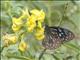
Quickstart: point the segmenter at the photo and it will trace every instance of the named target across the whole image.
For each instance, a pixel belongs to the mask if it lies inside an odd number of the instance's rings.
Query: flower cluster
[[[45,18],[45,14],[43,10],[40,10],[34,9],[30,11],[30,15],[27,9],[25,10],[27,11],[22,11],[22,15],[18,18],[13,18],[12,21],[13,23],[12,28],[14,32],[19,31],[22,26],[25,25],[26,26],[27,30],[27,32],[31,32],[35,30],[36,30],[36,31],[35,35],[38,40],[42,40],[44,37],[44,28],[42,27],[42,23],[43,23]],[[22,18],[26,18],[26,20],[25,24],[23,22]]]
[[[27,20],[26,24],[27,26],[28,31],[31,32],[35,29],[37,30],[36,31],[35,35],[36,39],[41,40],[44,38],[44,28],[42,27],[42,23],[43,23],[45,18],[45,14],[43,10],[40,10],[34,9],[30,11],[31,14]],[[35,27],[36,27],[37,28],[35,28]]]
[[[4,43],[5,45],[4,46],[8,47],[9,45],[14,44],[17,42],[17,36],[11,34],[7,34],[3,36]]]
[[[31,14],[27,20],[26,26],[27,24],[28,30],[29,32],[33,31],[33,30],[38,24],[36,22],[40,23],[41,25],[45,18],[45,14],[42,9],[41,11],[40,9],[40,11],[36,9],[34,9],[30,11]]]
[[[12,29],[15,33],[21,31],[19,32],[24,31],[23,27],[27,29],[27,32],[34,32],[32,31],[36,32],[34,34],[37,40],[43,40],[44,38],[44,29],[42,25],[42,23],[43,23],[45,18],[45,14],[43,10],[40,10],[34,9],[30,11],[29,12],[27,8],[25,11],[22,11],[22,15],[20,17],[16,18],[14,18],[16,17],[12,18],[12,24],[13,22],[12,27]],[[19,38],[17,38],[19,37],[14,35],[8,34],[4,35],[3,37],[5,45],[5,46],[9,46],[11,44],[15,44]],[[24,41],[25,40],[19,40],[20,42],[18,48],[21,52],[22,52],[26,51],[27,45]],[[22,35],[21,33],[20,37]],[[24,21],[25,18],[25,23]]]
[[[5,47],[7,47],[13,44],[16,44],[18,40],[17,36],[12,34],[7,34],[3,36],[4,46]],[[22,52],[26,51],[27,47],[27,44],[23,41],[22,40],[19,44],[19,47],[18,47],[21,52]]]

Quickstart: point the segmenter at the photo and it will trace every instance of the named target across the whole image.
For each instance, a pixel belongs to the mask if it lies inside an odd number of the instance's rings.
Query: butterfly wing
[[[61,41],[58,37],[58,35],[56,31],[52,31],[50,27],[49,29],[45,31],[45,38],[42,42],[42,45],[47,49],[51,49],[49,50],[54,49],[60,46],[61,45]]]
[[[75,37],[73,33],[69,30],[64,28],[58,27],[50,27],[50,30],[53,31],[57,32],[58,38],[61,38],[59,39],[63,41],[62,42],[66,41],[70,41],[71,40]]]
[[[66,29],[59,27],[48,27],[48,25],[45,29],[45,38],[42,42],[42,44],[45,48],[50,49],[54,49],[59,47],[63,42],[71,40],[74,38],[74,34],[70,31]]]

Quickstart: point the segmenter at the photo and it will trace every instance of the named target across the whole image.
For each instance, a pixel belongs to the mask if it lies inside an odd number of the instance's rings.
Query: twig
[[[53,57],[54,58],[57,60],[60,60],[58,57],[53,54],[51,54]]]
[[[64,9],[62,17],[62,20],[61,18],[58,24],[58,26],[60,26],[62,22],[66,16],[65,15],[67,7],[68,9],[68,4],[69,3],[65,4],[64,8],[62,9]]]
[[[43,56],[47,49],[45,48],[42,52],[39,57],[39,60],[41,60],[42,56]]]

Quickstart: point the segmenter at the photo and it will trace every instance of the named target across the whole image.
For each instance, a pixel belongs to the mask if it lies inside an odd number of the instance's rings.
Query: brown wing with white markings
[[[59,47],[62,43],[73,39],[74,38],[74,34],[70,31],[66,29],[58,27],[48,27],[48,25],[45,29],[45,38],[42,42],[42,44],[45,48],[50,49],[54,49]]]
[[[49,50],[54,49],[58,47],[61,45],[61,41],[59,37],[58,36],[57,32],[53,31],[49,30],[51,31],[45,31],[45,38],[42,43],[42,45],[47,49],[51,49]]]

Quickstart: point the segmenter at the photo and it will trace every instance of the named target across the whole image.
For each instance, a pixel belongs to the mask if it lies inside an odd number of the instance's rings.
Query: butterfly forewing
[[[64,41],[68,41],[73,39],[74,38],[74,34],[69,30],[64,28],[58,27],[50,27],[51,32],[56,32],[58,36],[59,39],[60,37],[60,40]]]
[[[45,29],[45,38],[42,42],[42,44],[45,48],[50,49],[54,49],[59,47],[63,42],[71,40],[74,38],[74,34],[70,31],[67,29],[66,29],[59,27],[50,27],[46,26]]]

